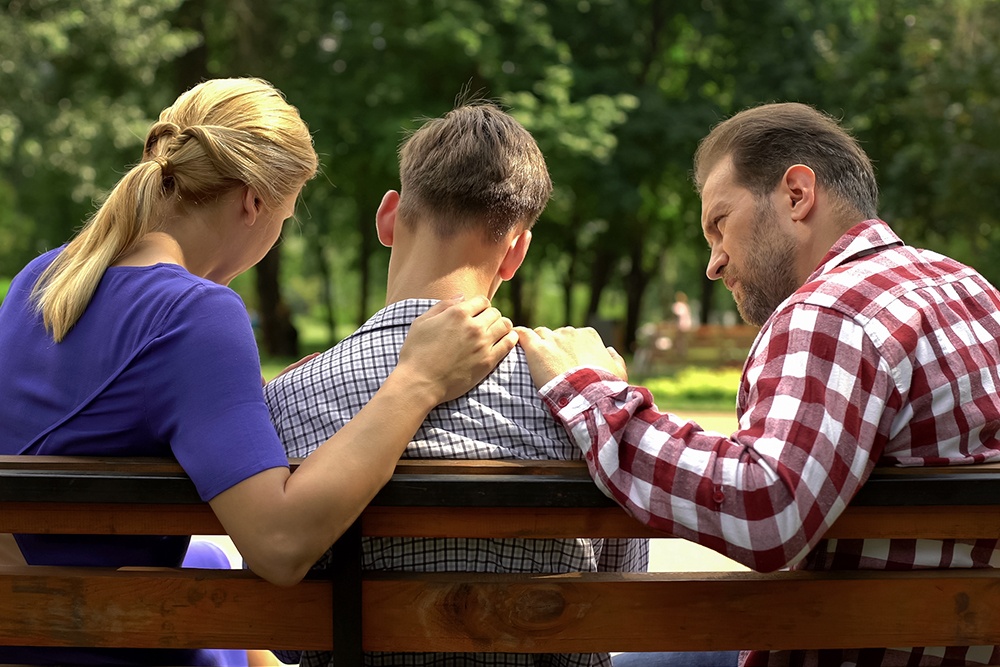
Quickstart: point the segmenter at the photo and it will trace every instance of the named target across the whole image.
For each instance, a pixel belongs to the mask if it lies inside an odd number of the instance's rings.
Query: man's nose
[[[720,249],[717,250],[713,249],[711,254],[706,273],[709,280],[718,280],[722,278],[723,270],[727,265],[729,259],[727,254]]]

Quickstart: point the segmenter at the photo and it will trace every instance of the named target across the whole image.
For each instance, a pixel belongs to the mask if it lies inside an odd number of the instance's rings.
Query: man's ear
[[[262,202],[256,191],[251,186],[244,186],[244,190],[242,200],[242,205],[245,223],[248,226],[253,226],[257,216],[260,212],[262,207]]]
[[[786,171],[779,186],[780,196],[787,206],[793,221],[803,221],[812,210],[816,202],[816,176],[814,171],[808,166],[801,164],[797,164],[789,167]]]
[[[506,281],[511,279],[521,265],[525,257],[531,242],[532,234],[530,230],[526,230],[519,234],[511,241],[506,253],[502,260],[498,271],[498,275],[502,280]]]
[[[397,191],[391,190],[385,193],[376,214],[376,221],[377,235],[381,244],[386,247],[392,247],[394,239],[394,233],[400,196]]]

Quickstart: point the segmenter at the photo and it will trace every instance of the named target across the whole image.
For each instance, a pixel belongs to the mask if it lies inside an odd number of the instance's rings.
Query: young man
[[[522,340],[543,398],[583,449],[597,484],[638,519],[652,526],[706,545],[755,569],[899,569],[993,567],[1000,563],[997,540],[823,540],[823,536],[876,465],[958,465],[1000,460],[1000,294],[977,271],[935,253],[906,246],[876,214],[877,188],[871,161],[859,146],[832,118],[801,104],[774,104],[747,110],[718,125],[701,143],[695,157],[695,179],[702,198],[702,228],[712,252],[707,275],[726,282],[745,321],[763,327],[747,361],[738,396],[739,430],[726,439],[658,411],[646,390],[625,385],[622,360],[588,330],[522,331]],[[745,653],[743,665],[1000,665],[997,646]]]
[[[272,381],[264,391],[273,420],[290,456],[306,456],[362,408],[395,365],[407,330],[412,320],[438,300],[459,294],[492,296],[503,281],[510,279],[520,266],[531,241],[531,228],[549,200],[552,187],[542,154],[530,134],[510,116],[489,103],[467,104],[425,124],[404,142],[400,151],[401,192],[387,191],[376,215],[377,234],[384,245],[391,247],[386,306],[351,336],[310,362]],[[522,351],[516,349],[472,392],[433,411],[407,449],[405,457],[554,459],[581,458],[580,452],[538,398]],[[579,569],[645,571],[648,550],[645,540],[598,540],[366,539],[364,562],[369,569],[426,571],[464,569],[487,572],[559,572]],[[610,665],[608,655],[478,655],[449,657],[447,664],[504,665]],[[368,654],[366,662],[381,665],[421,665],[444,660],[436,654]],[[303,654],[302,665],[328,664],[329,655]]]

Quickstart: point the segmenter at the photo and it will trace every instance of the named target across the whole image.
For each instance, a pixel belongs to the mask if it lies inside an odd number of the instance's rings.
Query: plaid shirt
[[[996,567],[1000,562],[997,540],[821,540],[877,462],[903,466],[972,464],[1000,459],[1000,293],[974,270],[935,253],[904,246],[884,222],[869,219],[840,238],[805,285],[783,302],[763,327],[746,362],[737,402],[739,429],[728,438],[657,410],[647,390],[630,386],[601,370],[577,369],[552,380],[540,393],[580,446],[599,487],[641,521],[660,530],[703,544],[757,570],[768,571],[790,566],[808,569],[895,569]],[[989,646],[744,654],[743,665],[913,665],[1000,664],[1000,649]]]
[[[423,299],[400,301],[381,310],[353,334],[317,358],[267,384],[265,394],[272,419],[290,457],[307,456],[362,409],[398,362],[398,353],[412,321],[435,302]],[[516,347],[480,385],[461,398],[438,406],[427,418],[402,456],[406,458],[514,459],[581,459],[581,454],[538,397],[522,350]],[[434,539],[364,538],[364,569],[379,570],[504,572],[645,571],[649,560],[647,540],[595,539]],[[541,654],[443,654],[367,653],[366,665],[410,665],[611,666],[608,654],[545,655]],[[330,654],[304,652],[302,666],[328,665]],[[326,556],[316,566],[325,566]]]

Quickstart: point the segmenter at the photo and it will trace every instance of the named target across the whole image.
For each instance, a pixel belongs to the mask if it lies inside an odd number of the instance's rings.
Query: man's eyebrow
[[[708,210],[707,214],[703,217],[701,227],[702,225],[703,232],[707,232],[712,226],[719,215],[718,211],[719,207],[717,205]]]

